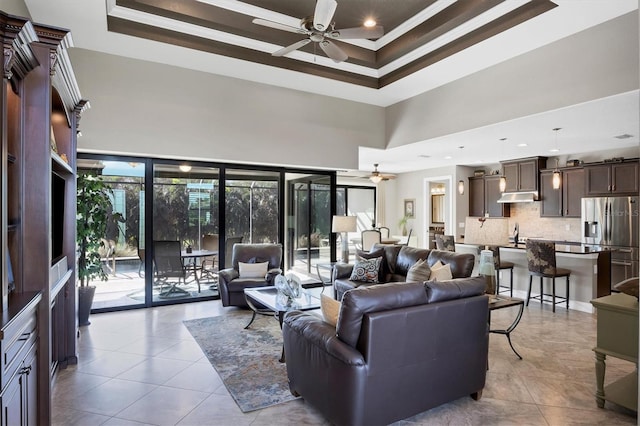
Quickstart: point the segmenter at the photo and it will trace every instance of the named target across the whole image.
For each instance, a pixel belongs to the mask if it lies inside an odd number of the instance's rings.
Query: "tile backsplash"
[[[581,218],[558,218],[540,217],[541,202],[534,202],[530,203],[515,203],[510,205],[509,229],[513,231],[515,224],[519,223],[519,233],[520,237],[534,238],[538,237],[551,240],[581,242]]]

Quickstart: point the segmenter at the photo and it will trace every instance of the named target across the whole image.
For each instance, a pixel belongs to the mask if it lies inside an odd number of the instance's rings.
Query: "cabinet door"
[[[1,420],[0,424],[3,426],[12,426],[26,424],[22,416],[23,414],[23,384],[25,377],[23,374],[17,373],[7,385],[5,390],[2,395],[1,402]]]
[[[483,178],[477,178],[469,178],[469,216],[474,216],[479,217],[484,216],[485,195],[484,180]]]
[[[503,175],[506,180],[506,185],[505,192],[519,192],[518,173],[519,168],[518,163],[509,163],[507,164],[503,164]]]
[[[548,170],[540,173],[540,192],[541,204],[540,217],[558,217],[562,216],[562,210],[563,206],[562,204],[563,188],[566,186],[564,180],[561,180],[561,188],[557,189],[554,189],[552,184],[553,174],[553,170]]]
[[[484,181],[485,185],[485,210],[489,215],[491,217],[508,217],[510,213],[510,208],[509,204],[496,203],[502,194],[499,188],[499,184],[500,176],[495,176],[485,177]]]
[[[619,164],[612,164],[611,167],[612,182],[611,191],[616,194],[624,194],[637,195],[639,190],[638,175],[638,163],[621,163]]]
[[[27,370],[28,370],[25,375],[23,384],[24,388],[24,406],[25,424],[30,425],[36,425],[40,424],[38,417],[38,381],[37,344],[35,344],[26,357],[24,363]]]
[[[585,172],[583,168],[572,170],[563,170],[563,176],[562,183],[563,201],[562,205],[564,217],[581,217],[581,200],[585,195]]]
[[[609,194],[611,187],[611,166],[607,164],[597,165],[585,167],[585,178],[586,194],[587,196],[596,195],[605,195]]]
[[[518,163],[518,172],[519,176],[518,183],[518,191],[538,191],[538,173],[537,160],[531,160],[529,161],[525,161]]]

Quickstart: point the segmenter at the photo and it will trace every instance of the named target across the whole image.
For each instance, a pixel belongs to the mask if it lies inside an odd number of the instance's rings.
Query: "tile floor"
[[[60,371],[53,386],[53,425],[240,425],[328,424],[318,413],[301,399],[250,413],[242,413],[228,393],[217,374],[182,323],[183,320],[224,314],[230,308],[222,308],[219,300],[91,316],[91,326],[82,328],[79,340],[79,364]],[[477,402],[465,397],[399,422],[398,425],[479,425],[516,424],[539,425],[598,424],[637,424],[635,413],[608,403],[604,409],[597,408],[593,395],[595,387],[593,346],[595,342],[595,315],[560,309],[553,315],[549,307],[533,303],[525,311],[521,322],[512,336],[514,344],[525,360],[519,360],[511,351],[504,336],[492,334],[490,338],[490,366],[482,399]],[[634,370],[634,364],[608,358],[606,383]],[[516,314],[515,308],[493,311],[492,328],[506,328]]]

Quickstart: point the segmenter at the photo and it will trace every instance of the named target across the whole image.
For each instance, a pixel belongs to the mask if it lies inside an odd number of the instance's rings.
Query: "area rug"
[[[282,348],[282,334],[277,319],[271,316],[258,315],[250,329],[244,330],[252,315],[249,311],[233,311],[221,316],[184,321],[185,325],[220,376],[231,395],[243,412],[253,411],[296,399],[289,391],[286,365],[278,362]]]

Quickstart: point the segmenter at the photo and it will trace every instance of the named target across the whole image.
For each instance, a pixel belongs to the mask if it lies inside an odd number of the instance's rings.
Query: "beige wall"
[[[634,12],[548,45],[394,105],[387,108],[386,136],[388,147],[395,147],[543,112],[638,89],[639,62],[638,13]]]
[[[90,99],[91,109],[84,113],[80,125],[83,135],[78,142],[79,150],[164,157],[267,164],[280,164],[338,169],[357,169],[358,146],[384,148],[384,108],[225,77],[80,49],[72,49],[70,55],[83,97]]]

